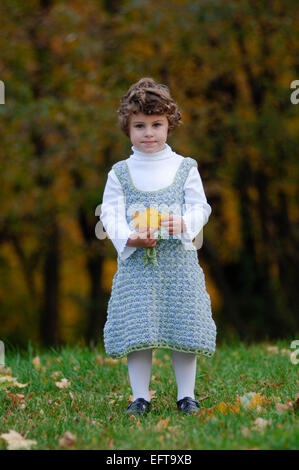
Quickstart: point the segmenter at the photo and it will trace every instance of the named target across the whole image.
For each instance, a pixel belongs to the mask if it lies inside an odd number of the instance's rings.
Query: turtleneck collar
[[[143,152],[135,147],[133,145],[131,148],[133,152],[133,154],[129,156],[132,159],[141,161],[156,161],[165,159],[170,158],[172,154],[172,150],[170,146],[166,143],[165,144],[165,148],[157,152],[149,153]]]

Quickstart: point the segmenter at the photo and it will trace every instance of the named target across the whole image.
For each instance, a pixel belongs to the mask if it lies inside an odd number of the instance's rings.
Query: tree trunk
[[[43,277],[44,285],[43,300],[41,309],[40,326],[41,335],[43,342],[46,346],[54,346],[60,343],[58,329],[58,323],[59,301],[60,294],[59,289],[60,284],[59,280],[60,256],[60,234],[58,225],[54,219],[49,226],[50,233],[49,231],[43,269]]]

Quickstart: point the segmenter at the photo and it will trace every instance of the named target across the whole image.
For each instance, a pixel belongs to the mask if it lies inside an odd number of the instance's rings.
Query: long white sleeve
[[[207,222],[212,211],[211,206],[208,204],[200,175],[197,167],[192,167],[186,180],[184,187],[186,210],[183,215],[183,219],[185,223],[187,230],[186,232],[182,232],[181,237],[182,244],[189,244],[201,231]]]
[[[136,247],[132,247],[126,246],[127,241],[131,233],[132,233],[126,220],[125,211],[126,213],[124,194],[120,183],[114,171],[110,169],[103,195],[103,199],[101,207],[101,212],[100,219],[108,235],[116,249],[121,259],[125,259],[136,250]]]

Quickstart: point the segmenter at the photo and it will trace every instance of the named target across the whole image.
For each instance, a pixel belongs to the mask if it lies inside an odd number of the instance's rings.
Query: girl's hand
[[[154,237],[154,233],[159,229],[157,228],[154,229],[150,228],[140,228],[139,230],[132,233],[128,240],[126,245],[135,247],[148,248],[155,247],[157,243],[157,239],[155,238]]]
[[[169,234],[172,235],[179,234],[186,231],[186,227],[184,221],[182,217],[177,215],[168,215],[170,216],[166,216],[162,217],[160,222],[161,226],[167,230],[168,230]]]

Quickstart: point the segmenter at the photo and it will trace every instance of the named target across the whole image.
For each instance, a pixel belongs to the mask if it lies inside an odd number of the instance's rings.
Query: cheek
[[[136,140],[138,137],[138,131],[137,133],[134,129],[131,131],[130,138],[131,136],[131,140]]]
[[[163,127],[165,128],[161,129],[161,135],[166,136],[167,136],[168,132],[167,127]]]

